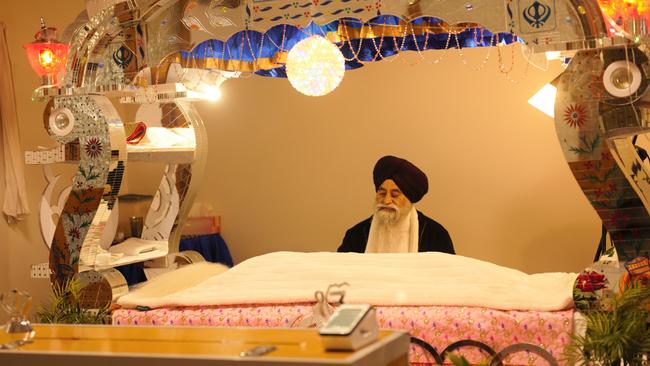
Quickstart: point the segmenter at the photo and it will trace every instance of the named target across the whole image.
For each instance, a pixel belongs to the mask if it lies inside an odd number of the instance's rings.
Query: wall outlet
[[[31,278],[50,278],[50,274],[51,272],[49,267],[49,263],[41,263],[39,264],[32,264],[31,266],[31,270],[30,272]]]

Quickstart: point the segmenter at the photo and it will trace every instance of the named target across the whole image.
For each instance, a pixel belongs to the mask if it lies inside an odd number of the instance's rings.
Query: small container
[[[134,216],[129,219],[130,223],[131,233],[131,237],[135,237],[140,238],[142,234],[143,224],[143,218]]]

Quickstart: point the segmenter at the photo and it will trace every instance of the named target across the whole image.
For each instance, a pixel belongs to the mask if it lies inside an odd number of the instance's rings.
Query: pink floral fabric
[[[378,322],[381,328],[405,330],[413,336],[428,342],[440,353],[449,345],[459,340],[470,339],[485,343],[497,352],[514,343],[527,343],[539,346],[547,351],[562,363],[563,350],[570,341],[570,335],[573,330],[573,310],[550,312],[522,311],[503,311],[485,308],[437,306],[376,306]],[[143,311],[128,309],[118,309],[113,314],[113,324],[119,325],[206,326],[294,327],[298,326],[301,320],[312,314],[312,304],[285,304],[283,305],[255,305],[166,308]],[[508,364],[530,365],[529,364],[542,365],[547,364],[545,360],[525,352],[521,352],[506,360]],[[434,363],[430,356],[419,347],[411,345],[410,360],[412,364],[426,365]],[[489,357],[475,349],[465,348],[460,352],[473,363],[484,361]]]

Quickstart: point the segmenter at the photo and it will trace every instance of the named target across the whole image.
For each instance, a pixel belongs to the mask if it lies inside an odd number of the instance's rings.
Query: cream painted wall
[[[10,270],[9,266],[10,260],[8,253],[6,250],[9,244],[7,242],[8,238],[4,240],[0,240],[0,250],[2,254],[0,254],[0,294],[10,290]],[[9,231],[9,226],[5,220],[0,220],[0,233],[5,233]],[[8,315],[3,312],[0,315],[0,324],[4,324],[8,318]],[[0,192],[5,192],[5,180],[0,178]],[[4,159],[0,159],[0,171],[4,173]],[[0,127],[0,141],[2,141],[2,130]]]
[[[487,55],[487,49],[463,51],[469,67],[464,65],[457,51],[427,54],[427,62],[414,53],[347,72],[339,88],[330,95],[318,98],[304,96],[295,91],[286,80],[255,78],[228,81],[224,84],[222,100],[214,104],[204,103],[199,107],[209,133],[209,173],[199,199],[214,205],[222,216],[223,233],[237,261],[274,250],[313,251],[333,251],[339,245],[346,229],[370,215],[374,195],[371,175],[372,167],[379,157],[389,154],[405,157],[423,169],[430,178],[430,192],[416,207],[444,225],[450,232],[458,254],[474,257],[530,272],[551,271],[578,271],[591,261],[600,233],[599,220],[574,180],[561,152],[552,120],[527,104],[527,99],[562,71],[559,63],[552,64],[546,73],[526,65],[517,45],[514,55],[515,67],[510,80],[497,70],[498,53],[494,48],[484,68],[475,72]],[[512,60],[511,47],[503,47],[502,58],[507,70]],[[439,64],[433,64],[439,55],[445,56]]]
[[[49,138],[43,127],[42,118],[44,103],[35,103],[31,101],[31,91],[39,85],[39,78],[31,69],[26,58],[22,45],[32,41],[35,33],[40,27],[39,17],[44,16],[47,24],[58,27],[61,34],[66,25],[72,22],[84,7],[85,1],[79,0],[53,1],[40,0],[36,1],[0,1],[0,20],[6,24],[16,92],[18,119],[20,127],[22,149],[34,149],[38,146],[51,146],[55,142]],[[49,254],[40,234],[38,223],[38,202],[45,185],[41,168],[36,166],[26,166],[25,170],[31,211],[31,215],[17,224],[8,226],[3,219],[0,228],[0,249],[3,259],[0,263],[3,269],[3,277],[0,277],[0,291],[5,291],[11,288],[17,288],[31,292],[35,299],[35,303],[40,304],[49,298],[49,281],[44,279],[30,279],[30,264],[47,262]],[[4,197],[4,178],[0,186],[0,197]]]
[[[497,71],[497,54],[494,48],[484,69],[476,72],[463,65],[456,51],[427,53],[428,62],[421,61],[415,53],[346,73],[343,83],[333,94],[320,98],[305,97],[294,91],[286,80],[252,77],[229,81],[223,87],[223,100],[214,104],[203,103],[198,106],[207,127],[210,142],[208,172],[198,198],[214,206],[223,219],[224,235],[237,262],[261,253],[279,250],[314,251],[334,251],[347,228],[370,215],[373,191],[370,171],[377,158],[388,153],[404,157],[421,167],[430,176],[430,192],[417,207],[446,226],[453,238],[457,253],[532,272],[547,271],[577,271],[591,261],[600,230],[598,218],[577,186],[562,155],[551,120],[527,105],[526,99],[562,70],[556,63],[545,73],[530,67],[524,77],[524,61],[517,50],[515,57],[514,84]],[[40,14],[62,31],[83,8],[83,0],[51,1],[0,2],[0,21],[6,22],[15,76],[22,146],[25,150],[52,143],[41,125],[43,105],[29,101],[38,80],[29,67],[21,45],[32,40]],[[29,264],[48,261],[48,254],[39,233],[36,209],[45,182],[39,167],[26,166],[32,215],[17,225],[0,224],[0,251],[0,291],[15,287],[31,291],[40,303],[48,297],[48,281],[29,279]],[[479,67],[488,50],[466,50],[466,61],[473,67]],[[511,60],[510,48],[505,47],[502,58],[507,65]],[[140,185],[132,181],[126,188],[136,194]],[[445,57],[438,65],[430,62],[441,55]]]

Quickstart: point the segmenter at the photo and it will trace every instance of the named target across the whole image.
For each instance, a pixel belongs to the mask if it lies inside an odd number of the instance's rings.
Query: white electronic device
[[[344,304],[337,308],[325,324],[319,328],[319,332],[323,346],[326,350],[353,351],[358,349],[376,340],[379,334],[379,329],[374,308],[368,305]]]

